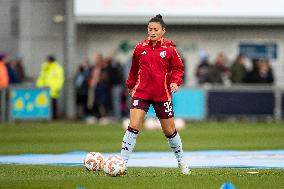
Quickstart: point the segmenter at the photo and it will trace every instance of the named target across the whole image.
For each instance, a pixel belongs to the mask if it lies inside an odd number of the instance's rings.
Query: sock
[[[122,143],[121,154],[122,157],[126,162],[127,163],[131,153],[132,152],[136,142],[136,139],[138,135],[139,131],[134,129],[129,126],[124,135]]]
[[[168,141],[169,145],[174,153],[178,162],[184,161],[183,160],[183,153],[182,144],[180,136],[177,132],[176,129],[175,131],[172,135],[168,136],[166,136]]]

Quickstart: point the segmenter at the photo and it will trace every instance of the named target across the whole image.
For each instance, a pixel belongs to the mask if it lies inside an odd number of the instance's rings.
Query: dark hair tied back
[[[157,17],[158,19],[162,19],[162,15],[159,14],[154,17]]]
[[[162,18],[162,15],[159,14],[154,17],[150,19],[148,23],[153,22],[155,22],[160,23],[163,28],[166,28],[166,25]]]

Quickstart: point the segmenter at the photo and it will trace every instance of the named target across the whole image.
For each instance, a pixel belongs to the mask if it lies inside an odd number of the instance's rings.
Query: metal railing
[[[0,89],[0,122],[2,123],[6,121],[7,121],[8,117],[7,118],[8,108],[7,92],[7,89]]]

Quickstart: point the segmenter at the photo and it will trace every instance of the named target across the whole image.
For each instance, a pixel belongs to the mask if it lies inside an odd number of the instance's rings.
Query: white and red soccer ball
[[[121,156],[115,155],[113,156],[111,156],[106,159],[103,170],[104,170],[105,173],[110,176],[118,176],[123,175],[126,169],[126,163]]]
[[[84,160],[84,166],[85,166],[87,170],[91,171],[95,171],[96,172],[102,170],[103,170],[104,162],[104,157],[101,153],[97,152],[89,152],[86,156]]]
[[[84,161],[84,165],[86,168],[86,169],[91,171],[98,172],[103,170],[107,175],[112,176],[118,176],[123,175],[126,169],[126,163],[121,156],[117,155],[115,155],[109,156],[106,160],[101,153],[97,152],[89,152],[86,156]]]

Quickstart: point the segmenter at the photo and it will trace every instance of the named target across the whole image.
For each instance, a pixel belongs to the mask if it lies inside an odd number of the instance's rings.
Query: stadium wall
[[[14,56],[20,56],[20,54],[18,54],[18,34],[19,30],[18,25],[18,17],[19,11],[17,1],[13,0],[1,0],[0,3],[0,52],[4,52],[10,54]]]
[[[64,41],[64,23],[56,23],[52,20],[54,16],[59,14],[64,15],[64,1],[48,0],[20,0],[19,3],[20,11],[19,20],[19,26],[20,30],[19,35],[19,53],[23,55],[25,65],[27,74],[35,78],[38,76],[42,62],[43,62],[48,54],[55,54],[57,57],[60,63],[63,63]]]

